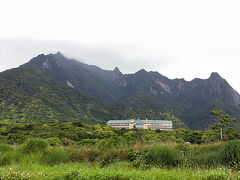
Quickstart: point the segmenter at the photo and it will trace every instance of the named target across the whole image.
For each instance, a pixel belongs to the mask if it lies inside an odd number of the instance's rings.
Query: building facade
[[[138,120],[132,119],[130,120],[109,120],[107,123],[107,125],[115,128],[120,128],[131,129],[135,127],[135,128],[144,129],[150,129],[154,130],[158,129],[163,130],[172,130],[173,128],[173,126],[172,121],[166,120],[144,120],[136,119]]]

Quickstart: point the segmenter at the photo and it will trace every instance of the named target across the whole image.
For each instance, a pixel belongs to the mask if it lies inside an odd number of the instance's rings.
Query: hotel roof
[[[172,124],[172,121],[168,120],[140,120],[144,123],[157,124]],[[108,124],[123,123],[130,123],[130,120],[110,120],[106,123]]]
[[[130,123],[130,120],[109,120],[107,123],[107,124],[110,123]]]

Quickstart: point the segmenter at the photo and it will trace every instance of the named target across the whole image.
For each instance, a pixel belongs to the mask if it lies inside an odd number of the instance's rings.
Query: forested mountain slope
[[[88,65],[80,62],[76,60],[67,58],[60,53],[55,54],[43,55],[37,56],[23,66],[36,68],[55,80],[76,89],[105,102],[116,103],[126,106],[130,106],[137,115],[141,115],[145,118],[155,117],[160,112],[170,111],[185,122],[189,127],[194,129],[211,127],[213,121],[209,112],[214,108],[218,108],[228,113],[237,117],[239,116],[240,108],[240,95],[217,73],[212,73],[208,79],[199,79],[197,78],[191,81],[186,81],[183,79],[170,79],[156,72],[148,72],[143,69],[133,74],[122,74],[117,67],[112,71],[102,69],[96,66]]]
[[[0,73],[0,120],[7,122],[26,122],[49,121],[74,121],[81,120],[82,122],[99,123],[113,117],[111,112],[111,107],[107,103],[101,102],[83,94],[79,91],[68,87],[48,78],[48,77],[34,69],[24,68],[17,68]]]
[[[222,109],[224,112],[239,118],[240,106],[240,95],[217,73],[212,73],[208,79],[195,79],[191,81],[186,81],[183,79],[170,79],[156,72],[149,72],[142,69],[133,74],[122,74],[117,67],[113,70],[104,70],[96,66],[85,64],[73,59],[69,59],[60,53],[46,55],[42,54],[32,59],[27,63],[17,68],[0,73],[0,109],[1,111],[0,120],[9,121],[74,121],[79,120],[83,122],[94,123],[103,123],[110,119],[144,118],[153,119],[162,119],[164,112],[170,112],[183,121],[186,125],[192,129],[204,129],[210,127],[214,122],[209,112],[214,108]],[[180,127],[185,126],[179,121]]]

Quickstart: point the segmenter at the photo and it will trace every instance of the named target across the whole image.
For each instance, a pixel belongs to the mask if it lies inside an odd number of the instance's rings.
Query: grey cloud
[[[114,69],[115,66],[118,66],[123,73],[132,73],[137,71],[143,68],[147,70],[155,70],[160,69],[165,66],[174,61],[172,57],[166,54],[165,55],[152,52],[141,47],[137,47],[128,45],[118,44],[103,44],[96,45],[83,44],[74,42],[62,41],[47,41],[21,38],[19,39],[0,39],[0,71],[15,67],[27,62],[33,57],[43,53],[45,54],[52,53],[59,51],[66,55],[67,57],[74,58],[82,62],[93,65],[96,65],[104,69]]]

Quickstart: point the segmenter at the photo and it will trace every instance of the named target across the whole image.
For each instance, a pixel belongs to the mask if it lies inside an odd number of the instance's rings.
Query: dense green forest
[[[124,129],[120,129],[112,128],[108,126],[96,125],[89,125],[79,122],[40,122],[36,123],[14,123],[0,124],[0,141],[6,143],[19,145],[23,143],[26,139],[31,138],[41,138],[46,140],[49,144],[54,145],[72,146],[93,145],[97,147],[104,146],[102,147],[122,146],[126,145],[130,146],[136,144],[149,144],[167,142],[185,143],[188,142],[194,144],[199,144],[216,142],[220,140],[220,134],[218,128],[212,129],[205,131],[193,131],[181,128],[179,129],[169,131],[153,130],[129,129],[131,130]],[[238,139],[240,138],[240,131],[233,128],[229,127],[224,129],[223,134],[223,141]]]
[[[82,122],[100,123],[102,119],[108,119],[112,117],[110,107],[105,103],[96,100],[88,96],[84,95],[78,91],[57,83],[43,75],[37,71],[28,69],[14,69],[1,74],[0,79],[1,82],[0,87],[0,120],[3,122],[35,122],[46,121],[44,122],[53,121],[75,121],[81,119]]]

